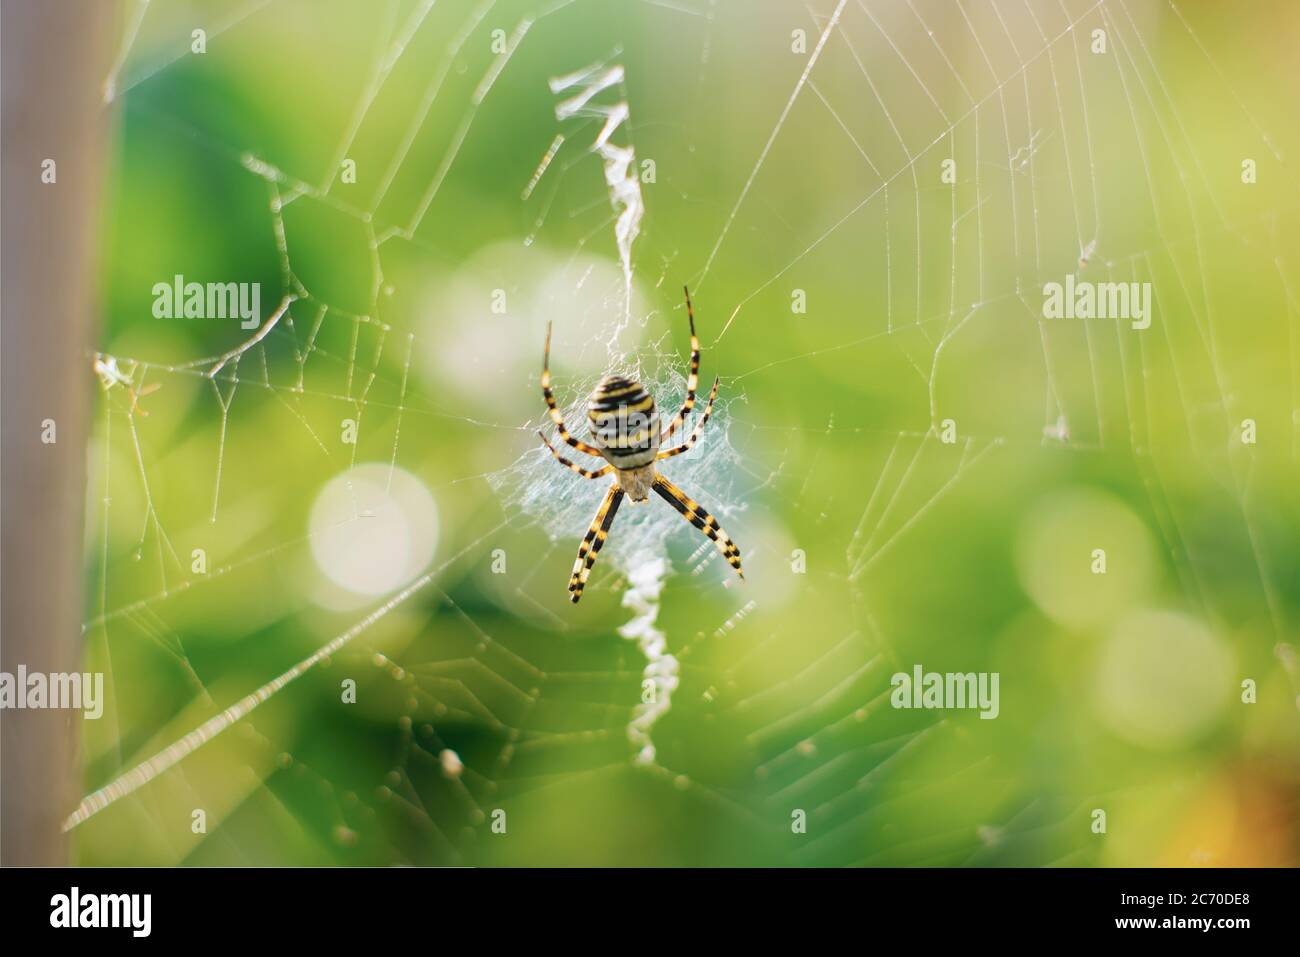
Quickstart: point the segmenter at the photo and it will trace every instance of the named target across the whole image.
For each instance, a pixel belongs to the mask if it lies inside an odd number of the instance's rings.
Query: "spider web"
[[[1300,439],[1294,183],[1260,91],[1272,76],[1231,76],[1197,5],[1153,0],[769,4],[536,2],[382,3],[359,34],[356,7],[267,0],[174,11],[145,1],[131,11],[106,93],[125,117],[116,206],[158,174],[147,159],[160,150],[188,177],[173,190],[245,242],[267,300],[255,334],[212,323],[201,352],[113,298],[101,355],[131,386],[106,385],[91,450],[87,656],[108,678],[110,709],[86,734],[88,797],[69,821],[84,862],[473,862],[1091,863],[1105,859],[1087,825],[1089,809],[1134,800],[1150,782],[1129,768],[1081,777],[1018,722],[1030,713],[1070,737],[1043,684],[1046,659],[1017,633],[1017,609],[988,606],[980,596],[994,522],[1023,520],[1022,495],[1091,478],[1130,489],[1167,581],[1159,599],[1234,637],[1234,654],[1297,693],[1293,607],[1280,570],[1295,566],[1295,509],[1285,496]],[[546,425],[536,379],[545,324],[554,321],[556,392],[575,426],[593,383],[612,367],[636,373],[667,410],[684,394],[683,280],[692,285],[704,348],[702,383],[721,373],[722,395],[699,446],[664,471],[709,507],[743,549],[749,585],[737,587],[713,546],[666,508],[623,508],[576,617],[559,585],[605,488],[557,467],[533,433]],[[316,585],[315,547],[362,547],[385,507],[410,520],[413,482],[437,503],[434,555],[377,599]],[[938,671],[996,670],[1031,687],[1006,733],[957,716],[890,709],[890,675],[920,660]],[[1042,284],[1066,276],[1153,283],[1153,325],[1042,319]],[[199,272],[205,259],[188,249],[146,264],[109,259],[112,275]],[[246,126],[186,95],[212,83],[257,122]],[[309,508],[331,479],[343,483],[343,517],[315,523]],[[629,817],[573,824],[610,792]],[[475,205],[514,218],[510,231],[478,225]],[[1257,159],[1261,182],[1242,196],[1240,157]],[[1234,438],[1246,417],[1270,440],[1252,449]],[[795,393],[782,383],[807,373],[821,388]],[[219,206],[201,201],[205,177],[221,184]],[[357,705],[339,704],[341,680],[357,682]],[[188,52],[194,27],[206,29],[208,53]],[[340,178],[347,159],[365,172],[354,185]],[[807,834],[790,833],[793,811],[807,814]],[[991,501],[971,476],[1005,487]]]

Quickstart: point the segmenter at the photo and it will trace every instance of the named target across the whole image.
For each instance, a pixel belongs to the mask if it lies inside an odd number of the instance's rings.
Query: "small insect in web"
[[[1087,267],[1097,248],[1097,239],[1093,238],[1081,251],[1079,261],[1079,271]]]
[[[635,503],[645,502],[653,490],[714,543],[743,580],[740,551],[710,513],[657,470],[656,463],[693,449],[710,417],[720,382],[716,376],[703,415],[683,445],[661,450],[661,443],[683,424],[695,405],[700,355],[689,291],[684,288],[691,335],[691,359],[686,398],[680,411],[661,432],[653,396],[637,381],[615,374],[604,376],[587,402],[593,445],[576,438],[567,429],[551,389],[549,368],[550,328],[548,324],[541,384],[549,414],[563,442],[585,454],[605,459],[607,464],[595,470],[586,469],[563,457],[539,431],[542,440],[558,462],[588,480],[614,473],[614,479],[581,543],[568,588],[572,603],[579,602],[589,575],[625,495]]]
[[[116,357],[100,353],[96,353],[92,365],[93,369],[99,378],[104,389],[108,391],[119,385],[124,387],[131,403],[129,414],[147,417],[149,413],[139,405],[139,400],[161,389],[161,383],[153,383],[137,391],[134,384],[133,375],[128,375],[119,368]]]

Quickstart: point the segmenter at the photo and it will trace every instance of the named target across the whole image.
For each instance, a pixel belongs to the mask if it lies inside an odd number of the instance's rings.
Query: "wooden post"
[[[31,672],[78,672],[81,667],[83,528],[88,424],[95,381],[91,364],[97,301],[95,287],[98,216],[108,115],[103,89],[118,21],[116,3],[73,0],[7,0],[0,9],[0,123],[0,493],[0,670],[13,675],[22,664]],[[60,825],[80,794],[76,741],[82,714],[73,710],[0,710],[0,863],[7,865],[68,864],[67,842]]]

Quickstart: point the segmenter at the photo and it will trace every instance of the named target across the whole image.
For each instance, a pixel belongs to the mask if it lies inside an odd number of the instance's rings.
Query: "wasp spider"
[[[580,546],[568,587],[572,603],[579,602],[589,575],[625,494],[635,503],[645,502],[653,490],[717,545],[723,555],[743,579],[739,549],[708,512],[656,469],[656,462],[687,452],[696,444],[710,416],[720,381],[716,377],[701,419],[683,445],[660,450],[661,443],[680,427],[695,405],[701,347],[695,331],[692,303],[686,288],[686,305],[690,325],[692,354],[685,401],[681,409],[661,433],[653,397],[637,381],[616,374],[604,376],[588,400],[588,415],[593,445],[574,437],[567,429],[551,389],[549,367],[550,329],[548,325],[541,383],[545,401],[560,438],[575,450],[607,460],[604,466],[590,471],[563,457],[539,431],[543,442],[560,463],[586,479],[597,479],[613,472],[614,478]]]

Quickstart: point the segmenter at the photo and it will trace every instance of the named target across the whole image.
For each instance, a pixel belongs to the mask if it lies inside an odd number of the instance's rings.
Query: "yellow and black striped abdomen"
[[[638,382],[619,375],[610,375],[603,378],[589,399],[588,415],[593,441],[608,461],[619,469],[635,469],[654,462],[659,446],[660,436],[659,419],[653,397]]]

